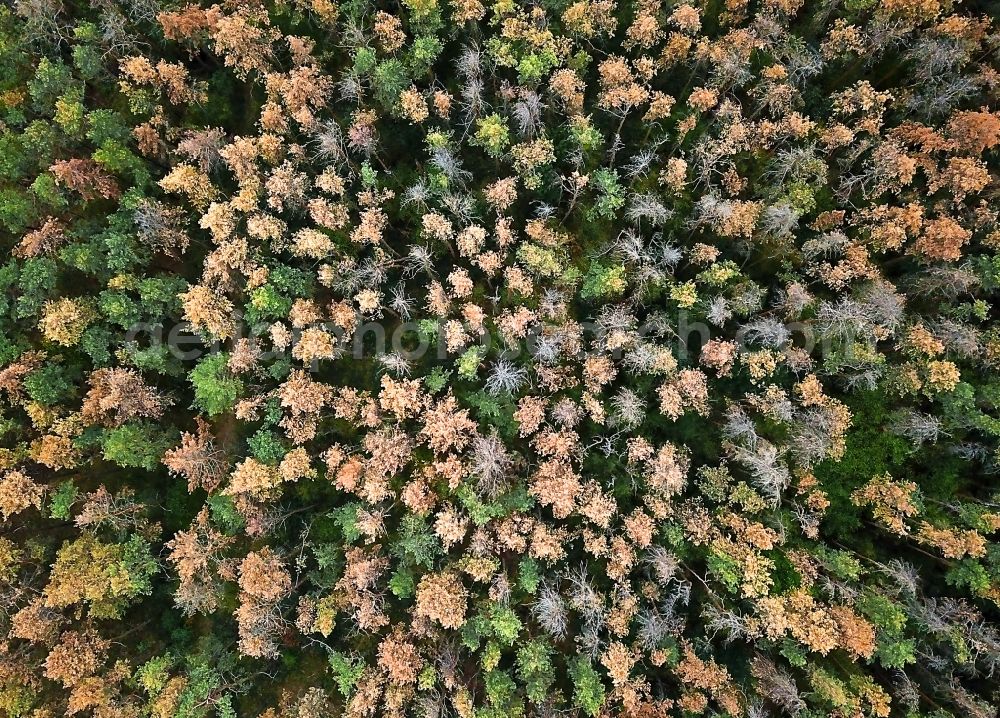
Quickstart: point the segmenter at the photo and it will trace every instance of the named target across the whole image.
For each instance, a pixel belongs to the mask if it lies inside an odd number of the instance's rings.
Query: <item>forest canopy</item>
[[[219,0],[7,0],[0,16],[0,718],[559,718],[863,718],[996,718],[1000,698],[1000,272],[1000,3],[963,0]]]

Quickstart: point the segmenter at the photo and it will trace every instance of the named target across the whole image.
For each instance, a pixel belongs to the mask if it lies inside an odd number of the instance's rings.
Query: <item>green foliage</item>
[[[233,535],[241,531],[245,525],[245,519],[235,508],[232,498],[224,495],[217,494],[209,497],[206,501],[211,513],[212,521],[228,534]]]
[[[181,693],[175,712],[176,718],[198,718],[204,714],[204,706],[223,683],[222,677],[214,667],[202,657],[194,659],[186,674],[187,680]]]
[[[561,259],[555,250],[539,246],[532,243],[523,243],[518,249],[518,258],[530,269],[536,274],[543,277],[554,277],[559,275],[563,267]]]
[[[581,657],[571,661],[569,665],[569,673],[573,683],[573,704],[582,710],[585,715],[592,717],[598,715],[605,701],[605,691],[598,673],[585,658]]]
[[[405,67],[401,61],[394,59],[389,59],[376,65],[372,73],[372,83],[378,102],[386,109],[394,109],[398,103],[399,97],[409,84],[410,79]]]
[[[227,368],[228,354],[221,352],[203,357],[187,376],[193,387],[195,404],[209,416],[214,416],[231,411],[243,389],[243,382],[237,377],[231,374]]]
[[[616,217],[618,212],[625,204],[625,191],[619,180],[617,171],[601,168],[593,173],[592,181],[598,194],[596,201],[590,211],[591,218],[600,218],[612,220]]]
[[[86,80],[93,80],[98,76],[102,69],[102,59],[99,50],[91,45],[77,45],[72,49],[73,63],[74,67],[82,78]]]
[[[429,374],[424,377],[423,381],[429,392],[434,393],[438,393],[446,387],[450,376],[452,372],[441,367],[434,367]]]
[[[523,625],[515,612],[510,608],[495,604],[489,610],[489,626],[491,634],[499,641],[509,646],[514,644],[523,628]]]
[[[30,158],[24,147],[24,137],[9,132],[0,135],[0,179],[8,181],[17,181],[26,175],[30,166]]]
[[[336,687],[342,696],[348,698],[353,695],[354,689],[366,666],[363,660],[335,651],[330,654],[329,661]]]
[[[423,35],[415,38],[409,57],[409,63],[413,77],[418,77],[427,73],[444,49],[443,43],[434,35]]]
[[[70,520],[72,508],[77,499],[79,492],[72,480],[67,480],[58,485],[57,489],[50,494],[49,501],[49,513],[51,518],[63,521]]]
[[[98,300],[99,310],[110,322],[124,328],[130,327],[137,323],[141,316],[141,309],[138,303],[124,292],[106,291],[100,294]]]
[[[491,114],[477,121],[476,131],[471,143],[482,148],[490,157],[499,158],[510,145],[510,136],[508,128],[501,117],[496,114]]]
[[[32,221],[32,205],[29,195],[24,191],[14,187],[0,188],[0,223],[10,234],[21,234]]]
[[[581,298],[590,299],[607,300],[621,295],[625,290],[627,285],[626,270],[623,265],[611,266],[605,266],[597,262],[592,262],[589,267],[584,279],[581,291]]]
[[[907,623],[906,613],[902,607],[881,594],[873,592],[868,592],[859,600],[858,607],[863,615],[869,619],[875,625],[888,633],[899,634]]]
[[[395,571],[389,581],[389,589],[397,598],[404,599],[412,597],[415,592],[415,579],[413,573],[407,570],[401,569]]]
[[[260,429],[248,441],[251,454],[259,461],[266,464],[276,465],[287,454],[288,448],[278,435],[272,431]]]
[[[30,715],[31,710],[37,698],[37,692],[28,686],[7,685],[0,688],[0,709],[11,718],[19,718]]]
[[[77,136],[83,134],[85,115],[86,111],[83,102],[83,93],[81,87],[72,87],[66,94],[56,100],[54,120],[63,132],[71,136]]]
[[[909,451],[906,441],[882,428],[888,419],[881,397],[875,393],[870,392],[858,395],[851,405],[854,411],[853,428],[847,438],[845,452],[838,462],[828,461],[817,467],[816,475],[825,488],[832,505],[826,516],[825,528],[834,535],[847,536],[861,525],[859,510],[850,499],[850,494],[871,477],[887,473],[900,476]]]
[[[137,288],[143,308],[149,313],[155,316],[170,315],[170,316],[179,315],[181,307],[178,295],[186,289],[186,284],[181,278],[166,276],[145,278],[139,282]]]
[[[149,422],[129,422],[121,426],[105,431],[102,441],[103,458],[126,468],[141,468],[147,471],[154,471],[158,468],[163,454],[172,444],[171,437],[164,435],[161,428]]]
[[[292,300],[280,294],[278,290],[270,283],[254,290],[251,294],[251,299],[247,309],[246,319],[249,323],[255,324],[267,319],[277,319],[286,316],[292,305]]]
[[[353,543],[357,541],[361,538],[362,534],[357,525],[358,517],[358,511],[362,508],[360,503],[352,502],[333,510],[329,515],[335,522],[339,528],[345,542],[349,543]]]
[[[176,659],[168,653],[151,659],[137,669],[135,678],[141,687],[151,696],[156,696],[165,688]]]
[[[485,711],[486,715],[499,717],[502,716],[518,716],[523,715],[523,707],[517,698],[516,683],[506,671],[498,670],[490,670],[485,675],[485,684],[486,698],[492,710]]]
[[[468,380],[474,380],[477,375],[483,359],[485,352],[483,348],[479,346],[472,346],[467,349],[459,358],[456,362],[456,368],[459,377]]]
[[[742,580],[742,576],[741,565],[734,559],[723,553],[714,551],[707,557],[707,566],[712,576],[721,583],[730,592],[736,592]]]
[[[48,364],[43,366],[26,376],[24,380],[24,388],[31,400],[43,406],[52,406],[68,399],[76,392],[74,378],[71,373],[64,365],[54,364]]]
[[[542,578],[541,567],[538,562],[530,557],[523,557],[519,563],[518,572],[518,586],[523,590],[530,594],[536,593]]]
[[[861,562],[848,551],[832,549],[822,546],[817,549],[816,554],[826,569],[835,576],[843,580],[858,580],[863,573]]]
[[[125,145],[114,139],[108,139],[93,154],[93,159],[112,173],[130,177],[135,186],[140,187],[146,184],[149,179],[149,171],[141,158],[129,150]]]
[[[393,554],[416,565],[421,565],[427,568],[431,568],[436,557],[442,553],[440,544],[435,534],[431,531],[424,518],[415,514],[406,514],[401,521],[398,535],[390,546]]]
[[[28,92],[35,108],[39,112],[51,114],[57,99],[68,91],[72,82],[72,70],[60,61],[54,61],[47,57],[42,57],[38,65],[33,78],[28,84]]]
[[[964,559],[949,569],[945,577],[948,584],[962,588],[967,588],[973,595],[986,596],[994,585],[990,575],[982,565],[973,559]]]
[[[537,705],[542,704],[552,696],[551,689],[556,677],[551,660],[552,648],[542,640],[534,639],[523,644],[517,653],[516,662],[518,679],[524,684],[528,700]]]
[[[902,669],[907,665],[915,663],[917,659],[915,652],[916,642],[912,639],[894,639],[885,637],[879,639],[876,651],[876,658],[882,666],[888,669]]]
[[[152,593],[152,578],[158,571],[158,564],[151,554],[149,542],[140,536],[131,536],[123,543],[103,543],[85,534],[77,541],[64,543],[57,555],[53,568],[54,582],[50,585],[49,600],[53,605],[71,605],[81,601],[89,604],[91,615],[96,618],[118,618],[133,599]]]

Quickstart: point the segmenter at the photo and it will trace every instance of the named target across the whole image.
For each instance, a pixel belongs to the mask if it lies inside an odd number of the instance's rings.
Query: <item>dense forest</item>
[[[328,718],[660,718],[665,716],[995,718],[1000,700],[1000,258],[1000,3],[947,0],[222,0],[4,0],[0,13],[0,715],[9,718]]]

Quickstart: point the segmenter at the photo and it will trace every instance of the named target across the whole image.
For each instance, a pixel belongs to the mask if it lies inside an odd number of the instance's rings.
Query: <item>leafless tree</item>
[[[780,239],[786,239],[794,236],[799,227],[799,215],[788,203],[768,206],[763,212],[758,225],[759,231],[765,235]]]
[[[785,450],[763,439],[759,439],[754,449],[750,450],[732,444],[732,452],[734,459],[748,470],[751,481],[776,507],[780,502],[782,493],[791,483],[790,471],[782,459]]]
[[[403,206],[413,205],[422,211],[427,210],[432,199],[432,193],[430,188],[424,178],[420,178],[403,193],[402,200]]]
[[[642,423],[646,415],[646,402],[638,393],[628,388],[622,388],[612,398],[610,402],[613,410],[613,422],[617,425],[629,429],[634,429]]]
[[[590,580],[586,564],[581,564],[575,568],[567,571],[566,578],[569,583],[569,588],[568,592],[570,605],[581,614],[585,622],[589,624],[598,623],[603,623],[605,610],[604,603],[601,595],[593,586]]]
[[[783,49],[783,53],[790,81],[797,86],[802,86],[808,79],[817,75],[823,71],[825,63],[821,55],[800,38],[789,35],[789,41]]]
[[[671,618],[678,617],[678,606],[688,606],[690,599],[692,587],[691,581],[686,580],[675,581],[672,587],[660,604],[660,610],[666,617]]]
[[[537,135],[539,128],[542,124],[542,113],[546,106],[536,92],[530,90],[526,90],[521,93],[521,97],[514,105],[512,113],[520,133],[528,139],[532,139]]]
[[[833,444],[834,436],[834,418],[827,407],[810,407],[796,413],[794,419],[791,432],[791,450],[797,460],[805,465],[811,465],[823,459],[828,455]]]
[[[647,650],[655,650],[668,637],[677,631],[677,620],[669,619],[654,609],[648,609],[641,612],[638,617],[638,625],[637,638]]]
[[[933,443],[938,441],[940,437],[949,435],[943,430],[941,421],[935,416],[914,410],[901,410],[894,415],[890,424],[890,431],[910,441],[915,449],[928,442]]]
[[[437,690],[433,690],[428,692],[422,691],[417,701],[416,706],[417,713],[423,718],[450,718],[453,714],[450,708],[447,693]]]
[[[442,195],[441,200],[444,207],[457,219],[460,224],[470,224],[476,216],[477,212],[474,197],[466,192],[449,192]]]
[[[656,195],[649,193],[631,195],[629,205],[626,211],[626,218],[638,225],[644,219],[654,226],[661,226],[672,216],[672,212],[664,205]]]
[[[486,436],[475,437],[472,444],[472,457],[471,472],[476,481],[476,490],[480,495],[490,498],[495,498],[505,491],[511,481],[509,474],[513,461],[502,440],[493,433]]]
[[[486,379],[485,387],[488,393],[494,396],[517,394],[528,380],[528,373],[526,369],[517,365],[512,361],[506,358],[500,358],[493,365]]]
[[[593,661],[600,653],[602,647],[605,643],[601,637],[600,623],[584,623],[581,631],[576,637],[576,642],[579,647],[579,653]]]
[[[761,694],[788,714],[794,716],[806,709],[806,703],[801,697],[794,679],[792,675],[781,669],[772,662],[759,654],[751,663],[751,671],[758,684],[758,689]]]
[[[760,311],[763,306],[767,293],[765,288],[754,283],[748,283],[737,288],[729,299],[729,304],[734,313],[738,315],[746,316]]]
[[[342,79],[337,82],[336,89],[341,100],[348,103],[361,104],[364,98],[365,92],[364,81],[352,71],[344,74]]]
[[[819,156],[816,145],[811,145],[789,147],[778,150],[764,172],[768,182],[776,186],[783,185],[791,181],[825,181],[828,170],[826,162]]]
[[[727,409],[725,423],[722,428],[722,435],[729,441],[741,444],[752,450],[756,447],[760,438],[757,432],[755,423],[742,407],[734,403]]]
[[[383,369],[397,376],[405,377],[410,375],[412,371],[412,366],[410,360],[405,356],[396,352],[391,352],[380,354],[377,359]]]
[[[816,319],[816,327],[821,336],[832,338],[845,342],[850,342],[860,339],[870,339],[872,329],[865,305],[846,296],[835,302],[825,300],[821,301],[817,308]]]
[[[836,230],[822,234],[803,243],[801,250],[806,258],[811,261],[816,261],[822,259],[832,259],[840,256],[851,243],[850,238],[842,231]]]
[[[711,299],[706,310],[706,319],[711,323],[717,326],[722,326],[731,319],[733,314],[730,306],[725,297],[719,295]]]
[[[336,164],[344,162],[347,158],[347,152],[342,129],[336,121],[332,119],[319,125],[312,142],[316,147],[315,158],[321,161]]]
[[[751,632],[748,618],[732,610],[720,608],[712,604],[705,604],[702,615],[706,622],[706,630],[710,633],[713,640],[721,633],[723,645],[729,645],[732,641],[750,638]]]
[[[65,7],[62,0],[14,0],[13,9],[18,16],[23,19],[27,37],[32,40],[45,40],[58,44],[69,38],[70,25],[65,15]]]
[[[210,173],[218,166],[221,160],[220,152],[226,141],[226,136],[223,130],[216,128],[207,128],[202,130],[186,130],[183,139],[177,144],[177,151],[195,162],[203,172]]]
[[[936,338],[945,344],[948,351],[962,358],[970,359],[979,355],[982,351],[980,333],[975,327],[947,318],[941,318],[931,323],[929,329]]]
[[[535,619],[544,630],[556,639],[563,639],[567,634],[569,622],[566,603],[557,587],[548,582],[544,582],[539,589],[538,597],[530,609]]]
[[[406,268],[405,272],[406,276],[412,277],[419,272],[427,275],[431,277],[436,276],[436,272],[434,268],[434,256],[433,252],[429,247],[421,245],[414,244],[410,246],[409,252],[405,260]]]
[[[743,326],[739,332],[746,344],[759,344],[774,349],[779,349],[790,341],[791,335],[784,323],[774,317],[762,317]]]
[[[462,185],[472,178],[472,173],[462,168],[462,161],[450,148],[442,146],[436,146],[431,153],[431,164],[439,171],[450,181]]]
[[[676,575],[680,567],[680,559],[664,547],[655,545],[647,550],[644,561],[653,576],[661,586],[666,586]]]
[[[920,581],[918,572],[915,566],[899,559],[893,559],[886,565],[881,567],[882,572],[886,574],[890,579],[898,588],[902,592],[911,596],[917,596]]]
[[[626,163],[623,168],[627,177],[631,179],[636,179],[646,174],[654,165],[657,159],[656,146],[643,148]]]
[[[908,675],[902,670],[898,670],[894,672],[893,693],[901,705],[911,710],[916,710],[920,702],[920,689]]]
[[[913,283],[911,293],[918,294],[939,293],[946,298],[954,298],[972,291],[980,282],[979,277],[967,267],[959,267],[932,266],[926,269]]]

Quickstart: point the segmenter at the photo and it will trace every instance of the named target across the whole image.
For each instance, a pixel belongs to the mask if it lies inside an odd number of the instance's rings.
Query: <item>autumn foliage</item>
[[[1000,326],[1000,5],[974,0],[543,0],[539,3],[471,0],[13,0],[0,8],[0,717],[309,718],[747,717],[994,718],[1000,705]]]

